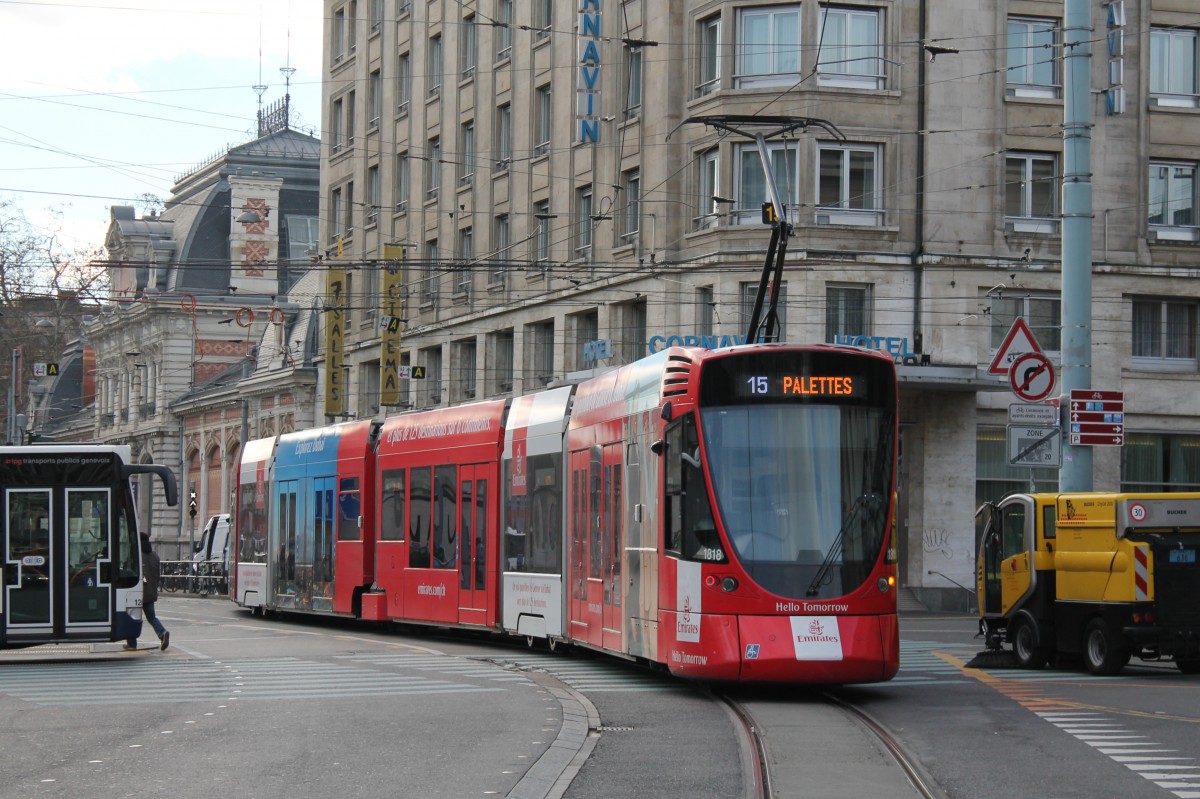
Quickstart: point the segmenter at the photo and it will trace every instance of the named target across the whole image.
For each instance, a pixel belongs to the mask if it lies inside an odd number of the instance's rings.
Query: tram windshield
[[[801,402],[781,397],[754,396],[748,403],[726,393],[723,404],[701,408],[700,425],[717,508],[734,554],[757,584],[776,594],[791,598],[833,598],[851,592],[869,577],[886,542],[894,453],[894,404],[886,401],[893,391],[881,389],[839,402],[813,396]],[[883,372],[874,376],[886,383]]]

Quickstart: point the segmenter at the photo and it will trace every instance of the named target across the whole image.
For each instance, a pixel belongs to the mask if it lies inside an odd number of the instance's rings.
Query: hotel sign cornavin
[[[577,99],[578,141],[582,143],[597,143],[600,137],[601,89],[601,0],[579,0],[579,13]]]

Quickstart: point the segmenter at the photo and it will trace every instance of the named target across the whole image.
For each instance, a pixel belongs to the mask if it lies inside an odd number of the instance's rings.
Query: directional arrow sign
[[[1068,437],[1069,444],[1083,446],[1122,446],[1124,439],[1123,430],[1124,412],[1123,391],[1084,389],[1073,389],[1070,394],[1068,413],[1069,426]]]

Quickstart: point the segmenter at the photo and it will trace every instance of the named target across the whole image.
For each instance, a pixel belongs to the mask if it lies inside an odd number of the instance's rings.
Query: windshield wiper
[[[845,535],[851,524],[865,505],[876,506],[883,498],[877,493],[863,494],[858,500],[847,509],[840,528],[823,561],[816,574],[807,589],[806,596],[813,597],[818,595],[822,585],[828,582],[833,565],[841,559]]]

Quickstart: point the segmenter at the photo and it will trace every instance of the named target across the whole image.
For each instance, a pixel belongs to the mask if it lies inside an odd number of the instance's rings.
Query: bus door
[[[4,594],[0,602],[4,617],[5,638],[12,642],[22,638],[69,637],[72,631],[94,632],[112,627],[113,586],[111,493],[108,488],[11,489],[4,492],[5,531],[3,551],[4,561]]]
[[[489,528],[491,493],[486,464],[461,466],[458,474],[460,486],[459,572],[460,576],[459,623],[487,625],[494,622],[495,608],[489,607],[487,590],[489,575],[492,571],[491,562],[495,557],[488,545],[495,532]]]
[[[623,547],[622,522],[622,443],[608,445],[603,448],[602,459],[603,498],[600,523],[602,531],[603,627],[603,644],[605,648],[623,652],[622,627],[622,559]]]

